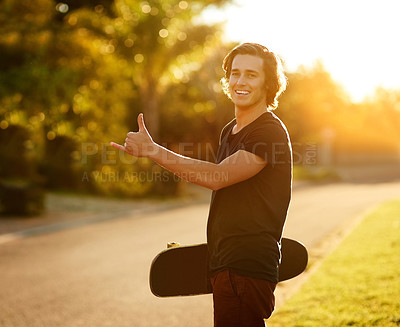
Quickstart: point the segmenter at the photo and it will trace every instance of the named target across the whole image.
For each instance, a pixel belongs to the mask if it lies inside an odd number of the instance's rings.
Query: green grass
[[[268,320],[268,327],[299,327],[386,326],[400,326],[400,200],[385,203],[365,218],[362,222],[340,245],[331,255],[326,258],[320,267],[294,296]]]

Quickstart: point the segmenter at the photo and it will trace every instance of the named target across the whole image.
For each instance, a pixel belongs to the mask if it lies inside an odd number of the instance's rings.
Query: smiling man
[[[179,155],[155,143],[146,129],[142,113],[138,116],[139,131],[128,133],[124,146],[110,143],[115,147],[137,157],[147,157],[186,180],[213,190],[207,228],[207,237],[209,252],[209,268],[211,283],[213,287],[214,313],[214,326],[264,326],[264,321],[273,312],[275,303],[274,292],[278,278],[280,255],[280,242],[291,196],[292,160],[290,140],[285,126],[272,111],[277,107],[279,95],[286,89],[286,80],[280,58],[263,46],[255,43],[244,43],[233,49],[225,58],[223,64],[225,75],[222,81],[225,93],[232,100],[235,110],[235,118],[222,129],[216,164]]]

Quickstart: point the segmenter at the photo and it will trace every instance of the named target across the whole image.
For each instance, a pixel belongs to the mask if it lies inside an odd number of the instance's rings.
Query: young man
[[[123,146],[111,142],[114,147],[137,157],[147,157],[186,180],[213,190],[207,229],[207,237],[210,263],[209,268],[213,290],[215,326],[264,326],[264,320],[271,315],[275,304],[274,292],[277,281],[280,257],[280,242],[291,196],[292,160],[290,140],[285,126],[271,111],[277,107],[277,99],[286,87],[286,78],[279,58],[263,46],[253,43],[244,43],[233,49],[225,58],[223,64],[225,76],[222,80],[225,92],[235,105],[235,119],[225,126],[222,131],[216,164],[182,156],[158,145],[152,139],[145,126],[142,113],[138,116],[139,132],[129,132]]]

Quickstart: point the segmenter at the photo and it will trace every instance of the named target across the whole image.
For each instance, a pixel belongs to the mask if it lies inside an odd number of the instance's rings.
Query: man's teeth
[[[247,91],[236,90],[236,93],[238,94],[245,95],[250,93]]]

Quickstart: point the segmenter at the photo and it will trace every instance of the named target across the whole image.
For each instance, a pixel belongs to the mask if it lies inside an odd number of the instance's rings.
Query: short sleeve
[[[256,155],[266,161],[268,165],[272,165],[288,163],[291,157],[289,139],[285,130],[280,124],[272,123],[259,126],[251,131],[246,137],[243,144],[243,149]]]

